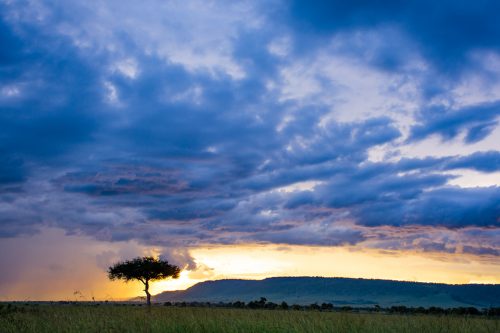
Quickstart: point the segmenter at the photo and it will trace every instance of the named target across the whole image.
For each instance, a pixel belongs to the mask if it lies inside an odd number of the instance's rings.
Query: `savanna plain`
[[[500,321],[499,317],[443,315],[367,313],[333,312],[282,310],[265,310],[187,307],[183,308],[154,306],[149,309],[144,306],[117,306],[104,304],[100,306],[86,305],[40,305],[18,305],[7,308],[4,306],[0,314],[0,333],[19,332],[173,332],[260,332],[264,333],[269,332],[354,332],[373,333],[377,332],[412,333],[424,332],[430,333],[439,332],[496,333],[500,332]]]

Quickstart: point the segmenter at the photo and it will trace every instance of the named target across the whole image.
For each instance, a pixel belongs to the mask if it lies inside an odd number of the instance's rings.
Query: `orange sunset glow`
[[[151,293],[156,294],[166,290],[181,290],[201,281],[233,278],[244,279],[260,279],[277,276],[310,276],[312,271],[317,276],[391,279],[396,280],[458,284],[471,283],[500,283],[500,266],[497,259],[491,256],[474,256],[459,254],[445,254],[434,252],[398,251],[383,251],[358,247],[343,247],[242,244],[243,245],[214,245],[191,248],[189,252],[196,264],[196,269],[182,271],[179,279],[156,282],[152,284]],[[20,253],[26,261],[17,264],[29,266],[30,271],[18,276],[8,288],[0,289],[0,296],[6,300],[20,298],[30,300],[89,300],[93,297],[97,300],[122,300],[142,295],[142,286],[139,282],[121,283],[107,281],[105,269],[107,264],[113,263],[120,253],[156,254],[157,250],[129,242],[111,244],[97,241],[81,236],[67,236],[59,229],[47,229],[39,235],[18,240],[3,242],[0,246],[0,250],[7,251],[21,245]],[[57,240],[64,251],[60,252],[53,249],[52,244]],[[82,294],[75,297],[74,291],[78,291]]]

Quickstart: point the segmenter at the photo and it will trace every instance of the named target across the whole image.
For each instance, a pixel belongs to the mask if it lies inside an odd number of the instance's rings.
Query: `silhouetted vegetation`
[[[224,308],[266,310],[274,310],[336,312],[371,313],[375,313],[415,315],[445,315],[468,316],[477,316],[500,317],[500,307],[495,307],[478,309],[474,307],[464,307],[452,308],[430,307],[426,308],[420,307],[393,306],[386,308],[376,305],[372,307],[335,306],[331,303],[323,303],[319,305],[315,303],[308,305],[304,305],[294,304],[290,305],[285,302],[278,303],[270,302],[262,296],[260,299],[246,303],[242,301],[228,302],[168,302],[153,304],[156,306],[187,308],[199,307],[204,308]],[[41,305],[66,306],[92,306],[96,307],[106,305],[121,307],[141,307],[143,304],[131,302],[110,302],[106,301],[98,302],[70,301],[59,301],[57,302],[22,302],[0,303],[0,314],[31,311],[37,308]]]
[[[310,311],[335,312],[352,312],[398,314],[420,314],[443,315],[467,315],[500,317],[500,307],[495,307],[479,309],[472,307],[444,308],[438,307],[417,307],[395,306],[384,308],[378,305],[370,307],[335,306],[331,303],[323,303],[319,305],[315,303],[308,305],[303,305],[295,304],[289,305],[285,302],[277,303],[267,301],[264,296],[259,299],[246,303],[242,301],[230,302],[164,302],[163,306],[182,307],[212,307],[245,309],[293,310]]]
[[[165,279],[170,277],[173,278],[178,278],[180,273],[180,268],[174,265],[170,265],[168,262],[152,257],[143,257],[141,258],[136,258],[132,260],[117,263],[108,269],[108,276],[110,280],[120,279],[127,282],[131,280],[137,280],[143,283],[145,288],[144,290],[146,294],[146,300],[148,307],[151,303],[151,295],[149,292],[149,282]]]

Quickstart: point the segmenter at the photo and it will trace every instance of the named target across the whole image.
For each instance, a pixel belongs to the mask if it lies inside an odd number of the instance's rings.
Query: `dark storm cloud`
[[[346,124],[332,123],[327,127],[318,130],[313,133],[312,139],[303,139],[297,142],[292,142],[293,146],[291,152],[286,154],[288,159],[294,159],[300,164],[316,164],[325,162],[334,159],[344,157],[355,161],[358,157],[361,161],[366,158],[365,154],[367,149],[373,146],[385,143],[397,139],[401,135],[399,131],[393,124],[392,120],[388,118],[373,118],[363,122],[349,123]]]
[[[464,246],[463,248],[463,252],[478,255],[486,255],[499,256],[500,254],[500,250],[495,248],[487,247],[478,247],[468,246]]]
[[[0,155],[2,158],[2,162],[0,166],[0,184],[13,183],[22,182],[25,178],[25,173],[23,169],[23,160],[17,157],[13,154],[4,153],[4,154],[0,153]]]
[[[454,229],[432,226],[412,226],[404,229],[397,227],[386,227],[378,229],[371,227],[364,231],[366,237],[372,241],[370,247],[375,248],[393,250],[400,250],[400,249],[421,251],[426,252],[439,252],[488,256],[493,256],[492,260],[496,260],[495,256],[499,254],[499,247],[493,240],[498,236],[498,229],[476,227],[472,227],[460,229]]]
[[[410,226],[442,227],[451,230],[474,226],[492,231],[498,226],[500,192],[497,187],[465,189],[448,185],[453,173],[465,168],[487,174],[499,171],[499,151],[490,149],[466,155],[418,158],[403,157],[395,161],[373,161],[369,156],[374,148],[395,147],[436,135],[450,141],[465,132],[465,143],[480,143],[497,129],[498,101],[455,107],[431,106],[428,99],[419,104],[410,124],[403,126],[389,111],[372,114],[353,108],[363,116],[341,121],[335,117],[343,97],[335,95],[343,81],[335,85],[322,75],[320,89],[335,96],[333,105],[317,99],[285,98],[281,86],[289,83],[282,73],[295,61],[313,62],[311,54],[319,50],[318,38],[374,28],[377,34],[385,31],[402,43],[398,53],[384,39],[372,45],[345,44],[338,50],[370,66],[405,76],[412,74],[401,69],[410,54],[422,52],[434,64],[465,59],[467,52],[480,47],[495,49],[496,27],[488,27],[489,14],[456,45],[456,35],[468,28],[457,27],[457,13],[466,12],[465,22],[473,22],[480,5],[422,5],[434,10],[428,27],[419,19],[413,2],[407,7],[393,1],[382,7],[366,2],[306,5],[295,3],[291,9],[295,17],[302,10],[302,17],[276,19],[270,16],[285,8],[277,4],[272,13],[262,14],[254,25],[235,27],[227,39],[212,41],[209,50],[197,44],[198,34],[164,45],[166,37],[148,41],[163,24],[148,26],[149,16],[133,28],[144,27],[138,39],[124,22],[99,18],[93,4],[78,6],[62,2],[43,6],[39,13],[17,1],[0,5],[4,9],[1,22],[0,79],[0,237],[11,237],[36,231],[40,226],[57,226],[71,233],[84,233],[107,241],[136,240],[149,245],[171,246],[213,243],[265,242],[319,245],[351,245],[387,236],[369,231],[384,226],[402,230]],[[434,233],[414,246],[437,251],[450,251]],[[269,44],[289,33],[296,44],[271,52]],[[491,238],[487,238],[483,251],[471,242],[463,252],[495,254]],[[177,253],[179,264],[194,265],[183,253]],[[303,41],[315,46],[304,52],[296,52]],[[167,52],[184,50],[181,60]],[[306,81],[296,89],[301,93],[310,88]],[[431,36],[430,31],[443,31],[443,36]],[[486,34],[481,39],[470,37],[476,33]],[[299,33],[296,25],[309,27]],[[190,28],[204,18],[189,22]],[[174,25],[163,32],[180,29]],[[121,3],[109,2],[125,10]]]
[[[264,242],[287,244],[310,245],[338,246],[343,245],[354,245],[366,239],[365,238],[360,230],[330,228],[327,226],[313,226],[311,227],[302,227],[281,231],[269,231],[265,233],[256,233],[248,240],[266,241]],[[310,242],[313,238],[315,239],[314,243]]]
[[[424,192],[407,201],[400,200],[393,198],[383,201],[374,202],[369,205],[361,205],[354,210],[361,224],[372,226],[386,224],[399,226],[404,225],[426,225],[443,226],[453,228],[459,228],[469,226],[475,226],[494,227],[498,226],[500,213],[500,205],[498,199],[500,192],[499,187],[462,189],[451,187]]]
[[[488,151],[486,152],[477,152],[472,154],[468,156],[458,157],[452,159],[446,163],[446,169],[453,169],[462,168],[471,169],[484,172],[495,172],[500,170],[500,151]]]
[[[466,131],[465,142],[469,144],[477,142],[483,139],[491,133],[497,126],[500,113],[500,103],[491,103],[493,104],[478,105],[462,108],[458,110],[454,110],[442,107],[436,107],[423,110],[420,114],[418,118],[419,123],[412,127],[409,139],[412,141],[421,140],[431,135],[436,134],[440,135],[444,140],[449,140],[458,136],[462,131]]]
[[[394,172],[425,171],[443,171],[459,169],[467,169],[474,170],[486,173],[496,172],[500,170],[500,151],[480,151],[470,155],[460,156],[450,156],[437,158],[429,157],[421,159],[417,158],[404,158],[395,163],[389,163],[385,164],[385,168]]]
[[[291,209],[307,205],[324,205],[332,208],[349,210],[359,224],[371,226],[380,225],[433,225],[454,228],[469,226],[481,226],[492,227],[497,226],[500,213],[499,197],[499,187],[467,189],[456,187],[442,187],[454,176],[432,173],[438,170],[451,170],[455,168],[470,168],[486,172],[498,171],[498,152],[486,152],[460,158],[431,159],[426,161],[413,160],[418,167],[409,168],[409,160],[394,165],[374,164],[340,173],[322,185],[317,186],[314,191],[299,192],[291,196],[286,206]],[[404,170],[419,170],[420,172],[401,175],[395,174]],[[426,173],[421,172],[423,168],[427,168]]]
[[[92,134],[99,126],[96,111],[100,108],[98,88],[99,84],[94,65],[86,61],[62,40],[49,38],[42,33],[26,27],[18,26],[9,26],[2,17],[0,28],[2,36],[2,50],[0,68],[1,75],[0,80],[4,94],[0,100],[0,131],[0,156],[2,160],[0,182],[23,181],[30,169],[24,164],[33,162],[43,164],[47,161],[61,156],[77,145],[90,140]],[[105,118],[104,114],[99,117]]]
[[[486,49],[499,51],[500,27],[496,22],[496,14],[500,9],[499,3],[493,0],[467,1],[401,1],[397,0],[383,1],[362,0],[358,1],[304,1],[298,0],[292,2],[291,11],[292,22],[300,29],[306,29],[324,35],[330,35],[339,31],[352,30],[374,29],[383,26],[393,26],[401,30],[417,43],[429,60],[448,71],[455,71],[458,64],[463,64],[471,50]],[[398,44],[394,44],[390,52],[384,52],[386,60],[382,65],[391,64],[391,54],[398,53]]]

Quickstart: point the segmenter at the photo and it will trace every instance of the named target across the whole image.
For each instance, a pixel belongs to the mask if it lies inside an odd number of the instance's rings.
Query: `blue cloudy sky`
[[[163,1],[66,1],[0,0],[0,241],[35,235],[46,228],[62,229],[67,235],[80,235],[104,242],[134,241],[144,246],[164,248],[194,248],[210,244],[271,244],[319,246],[352,246],[383,250],[403,250],[488,256],[497,266],[500,253],[500,25],[497,20],[500,4],[493,0],[459,1]]]

